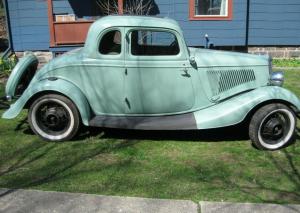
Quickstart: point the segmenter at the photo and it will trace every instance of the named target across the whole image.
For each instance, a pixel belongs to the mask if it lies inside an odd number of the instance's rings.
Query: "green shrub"
[[[12,55],[12,56],[6,59],[0,58],[0,77],[8,77],[14,67],[17,63],[17,57],[14,55]]]
[[[300,67],[300,59],[273,59],[273,65],[276,67]]]

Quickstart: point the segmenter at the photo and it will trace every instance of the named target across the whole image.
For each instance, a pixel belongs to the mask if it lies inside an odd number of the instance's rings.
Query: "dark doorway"
[[[8,47],[8,37],[6,21],[6,15],[4,2],[3,1],[5,0],[0,0],[0,53],[4,52]]]
[[[68,0],[68,1],[74,12],[77,18],[90,17],[99,17],[114,14],[118,14],[121,5],[118,5],[118,0],[87,0],[83,5],[82,1],[74,0]],[[137,15],[156,15],[160,14],[158,6],[154,0],[123,0],[123,6],[122,11],[123,9],[124,14]]]

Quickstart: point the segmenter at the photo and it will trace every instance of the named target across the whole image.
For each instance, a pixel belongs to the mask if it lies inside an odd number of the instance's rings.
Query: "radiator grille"
[[[212,91],[213,95],[215,96],[241,85],[247,85],[247,83],[253,82],[256,80],[254,72],[252,69],[242,69],[238,70],[209,70],[208,72],[208,76]]]

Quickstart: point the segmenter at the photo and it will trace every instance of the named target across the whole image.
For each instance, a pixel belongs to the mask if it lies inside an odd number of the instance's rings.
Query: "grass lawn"
[[[278,67],[284,67],[295,68],[300,67],[300,59],[295,59],[295,58],[293,59],[273,59],[272,64],[273,62],[273,66]]]
[[[218,131],[166,132],[160,132],[108,130],[89,128],[84,128],[74,141],[61,143],[51,143],[42,141],[31,132],[26,121],[26,111],[16,120],[0,120],[0,187],[13,188],[25,188],[45,190],[90,193],[108,195],[137,196],[155,198],[190,199],[194,201],[272,202],[279,203],[300,203],[300,137],[298,132],[296,143],[282,150],[273,152],[259,151],[252,147],[248,139],[244,139],[237,133],[241,130],[232,128]],[[293,91],[300,97],[300,70],[287,72],[285,86]],[[1,92],[3,95],[3,85],[1,85]]]

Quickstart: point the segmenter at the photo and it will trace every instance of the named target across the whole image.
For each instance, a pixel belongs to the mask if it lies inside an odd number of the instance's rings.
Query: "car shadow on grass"
[[[291,150],[283,149],[281,152],[283,156],[284,161],[278,159],[270,152],[266,153],[265,155],[271,165],[274,166],[274,171],[279,172],[287,179],[285,182],[288,182],[294,185],[294,191],[287,190],[283,187],[277,187],[266,184],[265,180],[261,178],[256,178],[255,184],[243,185],[237,183],[230,180],[225,179],[224,182],[230,186],[234,188],[238,188],[242,192],[252,197],[260,200],[265,203],[286,203],[291,201],[298,204],[300,200],[300,171],[294,158],[296,153],[295,150]],[[275,196],[268,198],[262,198],[258,192],[269,193],[271,192],[275,194]],[[249,179],[249,183],[251,182]]]
[[[202,130],[139,130],[125,129],[107,128],[91,127],[81,126],[77,135],[71,141],[81,141],[91,137],[99,136],[103,139],[113,139],[136,140],[153,140],[162,141],[166,140],[181,141],[192,141],[199,142],[203,141],[208,142],[213,142],[236,141],[245,140],[249,139],[247,127],[244,123],[236,125],[227,127]],[[19,122],[15,129],[15,131],[23,130],[23,133],[27,135],[34,135],[34,132],[30,128],[26,118]]]
[[[240,126],[227,127],[229,128],[195,131],[142,131],[95,128],[82,128],[78,136],[70,143],[45,143],[35,137],[30,143],[26,144],[15,150],[5,157],[0,158],[0,170],[2,166],[2,173],[0,173],[0,186],[11,189],[18,188],[39,188],[46,189],[42,186],[52,185],[51,190],[71,190],[67,187],[61,189],[54,184],[65,179],[72,182],[72,178],[77,176],[96,173],[98,174],[113,168],[116,173],[120,173],[125,172],[121,179],[115,178],[108,178],[107,182],[103,182],[103,187],[96,191],[91,191],[93,188],[82,186],[84,190],[80,192],[93,193],[100,193],[105,192],[113,187],[113,192],[119,192],[119,185],[124,182],[128,182],[130,186],[143,188],[144,196],[155,197],[160,190],[148,193],[149,182],[148,184],[136,186],[133,176],[126,176],[125,174],[128,168],[136,167],[135,156],[137,151],[135,145],[142,140],[175,141],[193,141],[197,142],[206,141],[216,142],[240,140],[247,136],[243,132]],[[232,178],[232,172],[227,162],[219,159],[223,153],[215,153],[216,159],[208,165],[195,161],[190,165],[185,165],[193,171],[192,177],[174,169],[164,173],[160,174],[159,178],[152,183],[159,188],[159,186],[169,184],[169,187],[177,188],[171,183],[177,183],[178,178],[185,182],[193,181],[193,184],[201,184],[209,186],[218,193],[218,190],[223,190],[228,193],[237,193],[237,190],[245,199],[247,197],[260,202],[296,202],[300,200],[300,174],[295,157],[300,153],[292,148],[282,150],[279,159],[278,153],[268,152],[252,152],[254,162],[256,157],[273,166],[275,172],[280,172],[281,176],[294,185],[294,190],[286,190],[282,187],[274,185],[270,185],[263,177],[248,175],[241,172],[239,177]],[[108,154],[114,153],[130,147],[130,155],[126,155],[126,158],[118,158],[108,164],[104,161],[98,161],[96,160]],[[22,131],[26,134],[33,135],[24,118],[14,130]],[[192,188],[189,190],[180,192],[175,199],[179,197],[189,199],[196,197],[198,192],[194,192]],[[82,163],[87,164],[92,161],[98,162],[96,167],[95,165],[89,168],[83,167]],[[0,197],[8,194],[14,191],[14,190],[0,192]],[[89,143],[90,138],[96,137],[104,140],[96,140]],[[122,196],[130,193],[130,189],[121,192]],[[269,198],[265,196],[265,192],[273,195]],[[6,163],[11,157],[14,160],[9,164]],[[171,199],[173,195],[173,191],[169,190]],[[239,165],[238,161],[232,165]],[[297,136],[299,139],[299,128]],[[233,154],[228,150],[229,155]],[[269,165],[265,167],[269,170]],[[83,141],[88,143],[79,143]],[[261,169],[258,165],[257,169]]]
[[[0,190],[0,198],[17,190],[18,189],[34,188],[42,185],[51,183],[69,177],[69,175],[78,175],[74,171],[69,174],[68,172],[83,162],[87,162],[96,157],[120,150],[133,145],[138,141],[115,141],[111,140],[106,142],[100,143],[81,144],[79,143],[75,144],[61,143],[44,143],[37,139],[19,149],[0,159],[0,188],[6,188],[9,190]],[[82,174],[89,172],[99,172],[106,169],[110,166],[123,167],[130,165],[130,159],[126,159],[126,161],[118,161],[113,165],[104,165],[99,168],[83,171]],[[59,152],[63,157],[56,156]],[[12,163],[8,164],[7,162],[13,159]]]
[[[200,142],[202,141],[209,142],[237,141],[250,139],[248,135],[247,130],[244,126],[240,125],[233,126],[221,128],[202,130],[146,130],[137,130],[121,129],[105,128],[87,127],[83,127],[79,133],[77,137],[74,138],[75,141],[82,140],[88,137],[92,136],[101,135],[101,138],[106,139],[115,139],[138,140],[142,140],[171,141],[189,141]]]
[[[174,141],[181,141],[204,142],[233,142],[238,141],[249,140],[248,130],[248,126],[246,122],[227,127],[210,129],[200,130],[172,130],[174,131],[166,130],[141,130],[123,129],[107,128],[91,127],[81,126],[78,133],[70,142],[80,142],[89,138],[94,137],[98,137],[102,139],[123,140],[139,140]],[[28,124],[27,119],[22,119],[16,127],[15,131],[23,130],[23,133],[27,135],[34,135],[34,132],[30,128]],[[300,140],[300,128],[296,128],[295,140],[291,143],[286,145],[285,147],[292,145],[298,140]],[[252,143],[253,148],[258,149],[256,148]],[[24,124],[28,128],[24,128]]]

